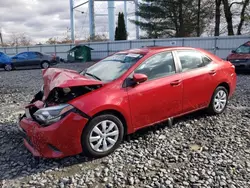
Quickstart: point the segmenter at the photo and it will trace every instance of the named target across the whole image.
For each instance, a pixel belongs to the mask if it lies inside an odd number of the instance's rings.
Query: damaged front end
[[[59,69],[53,68],[43,72],[44,85],[42,86],[40,91],[36,94],[30,103],[25,109],[29,112],[31,118],[37,122],[42,125],[48,125],[56,121],[60,120],[64,116],[68,114],[62,112],[70,112],[73,110],[78,113],[82,113],[77,109],[68,104],[68,102],[78,97],[94,91],[102,87],[103,83],[100,81],[89,79],[73,71]]]
[[[80,86],[74,87],[58,88],[54,88],[50,93],[45,101],[46,106],[56,105],[59,104],[66,103],[78,97],[86,94],[95,90],[99,89],[102,86],[100,85],[92,85],[90,86]]]

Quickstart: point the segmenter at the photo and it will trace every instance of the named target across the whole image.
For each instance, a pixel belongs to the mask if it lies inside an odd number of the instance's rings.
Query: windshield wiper
[[[100,81],[102,81],[100,78],[90,73],[85,72],[85,74],[86,74]]]

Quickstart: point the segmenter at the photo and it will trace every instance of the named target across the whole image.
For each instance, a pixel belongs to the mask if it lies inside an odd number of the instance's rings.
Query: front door
[[[131,113],[132,123],[135,129],[138,129],[144,126],[150,125],[166,119],[181,113],[182,109],[182,89],[183,87],[182,82],[180,79],[180,75],[176,73],[176,68],[172,52],[161,52],[151,57],[141,64],[133,73],[141,73],[147,75],[148,80],[135,86],[127,88],[128,95]]]
[[[182,81],[183,79],[183,113],[185,113],[206,107],[209,105],[213,92],[217,85],[217,80],[213,77],[217,77],[216,70],[217,64],[213,64],[211,59],[204,55],[198,51],[194,50],[178,50],[176,52],[181,64],[182,71],[181,76]]]

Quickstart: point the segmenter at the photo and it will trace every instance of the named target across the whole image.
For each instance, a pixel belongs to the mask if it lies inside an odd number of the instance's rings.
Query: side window
[[[147,76],[149,80],[158,78],[173,74],[177,71],[176,70],[175,65],[173,57],[172,52],[164,52],[157,54],[152,57],[151,57],[141,64],[134,72],[137,73],[141,73],[147,75]]]
[[[36,54],[33,52],[29,52],[28,55],[29,59],[33,59],[36,58]]]
[[[212,60],[206,56],[203,55],[202,59],[205,66],[206,65],[207,65],[212,62]]]
[[[250,46],[246,45],[243,45],[241,46],[236,49],[236,53],[239,53],[246,54],[250,53]]]
[[[22,58],[23,59],[28,57],[28,55],[25,51],[24,53],[21,53],[17,55],[18,58]]]
[[[42,58],[42,54],[38,52],[35,52],[36,56],[36,58]]]
[[[196,51],[192,50],[187,50],[183,51],[177,51],[177,53],[179,57],[182,67],[182,71],[184,72],[187,71],[201,67],[205,66],[205,62],[204,62],[205,60],[207,64],[209,60],[210,59],[204,59],[204,55],[203,57],[202,54]]]

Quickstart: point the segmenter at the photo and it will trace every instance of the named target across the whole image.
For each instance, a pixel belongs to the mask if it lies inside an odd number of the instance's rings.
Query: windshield
[[[122,75],[124,73],[133,65],[140,59],[144,56],[140,54],[134,54],[128,53],[130,54],[115,54],[104,59],[90,67],[81,72],[80,74],[86,76],[91,77],[95,79],[107,82],[112,81],[116,79]]]

